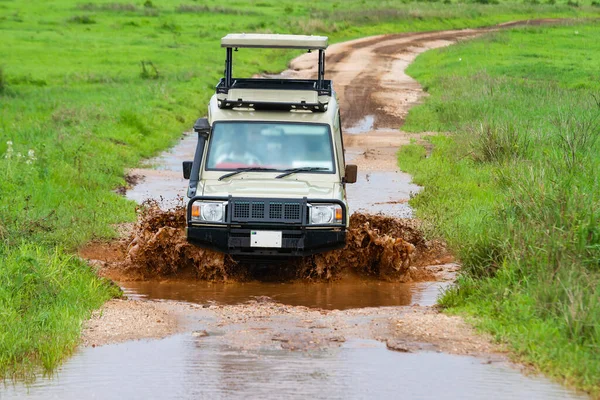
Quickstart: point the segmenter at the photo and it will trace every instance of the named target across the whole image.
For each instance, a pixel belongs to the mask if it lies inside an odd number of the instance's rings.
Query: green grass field
[[[216,2],[151,0],[131,2],[53,0],[32,2],[0,0],[0,241],[1,272],[0,277],[0,376],[21,373],[40,363],[47,369],[55,367],[77,342],[81,321],[115,291],[92,274],[72,254],[84,243],[92,239],[104,239],[116,236],[114,225],[135,218],[134,205],[112,191],[124,183],[124,171],[173,144],[205,111],[206,103],[223,69],[223,54],[218,39],[229,31],[327,34],[335,41],[381,33],[485,26],[513,20],[546,17],[598,17],[599,10],[597,2],[559,1],[537,2],[482,0],[470,2],[343,1],[299,4],[292,0]],[[294,53],[238,53],[236,75],[281,71]],[[12,282],[23,282],[27,290]]]
[[[451,311],[473,317],[476,324],[510,346],[521,359],[528,361],[561,381],[598,394],[600,390],[600,172],[600,69],[600,23],[588,25],[564,25],[556,27],[533,27],[486,35],[482,38],[421,55],[407,71],[426,87],[431,95],[424,104],[411,110],[404,128],[413,131],[449,131],[450,135],[433,137],[434,150],[428,158],[424,148],[414,145],[403,148],[399,154],[400,166],[414,175],[415,182],[425,185],[425,190],[412,201],[419,215],[430,222],[447,240],[463,264],[463,272],[455,288],[447,292],[440,302]]]

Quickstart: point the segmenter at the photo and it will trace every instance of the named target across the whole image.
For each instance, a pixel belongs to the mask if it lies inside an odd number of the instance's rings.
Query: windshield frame
[[[206,155],[203,160],[203,167],[204,171],[211,172],[215,171],[224,172],[233,172],[238,169],[208,168],[207,164],[210,158],[213,145],[212,137],[215,126],[222,123],[233,124],[237,123],[244,124],[271,124],[275,125],[279,124],[294,125],[309,125],[326,127],[329,146],[331,153],[332,171],[312,171],[300,172],[300,174],[306,173],[311,174],[337,174],[338,167],[337,162],[336,149],[333,140],[332,130],[330,125],[326,123],[300,122],[293,121],[247,120],[221,120],[213,122],[208,140]],[[270,171],[252,171],[252,173],[276,173],[285,172],[291,168],[275,168]],[[265,166],[256,166],[260,168]]]

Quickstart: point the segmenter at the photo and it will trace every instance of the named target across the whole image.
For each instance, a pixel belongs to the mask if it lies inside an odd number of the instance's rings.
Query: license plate
[[[282,248],[282,231],[251,231],[250,236],[250,247],[275,248]]]

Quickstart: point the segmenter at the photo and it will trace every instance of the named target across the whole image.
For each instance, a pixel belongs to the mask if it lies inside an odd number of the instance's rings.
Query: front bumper
[[[282,248],[259,248],[250,246],[251,229],[219,227],[193,226],[187,228],[187,237],[189,242],[198,246],[215,250],[228,254],[239,256],[307,256],[318,253],[345,247],[346,230],[282,230]]]
[[[347,213],[345,204],[339,200],[321,199],[293,199],[212,197],[196,196],[189,201],[187,215],[187,238],[189,242],[200,247],[216,250],[230,255],[251,257],[260,256],[274,257],[297,256],[306,256],[337,249],[344,248],[346,241],[346,227]],[[226,212],[225,221],[221,223],[209,223],[191,222],[191,205],[197,200],[220,201],[228,201]],[[337,224],[312,225],[308,223],[308,204],[335,203],[342,207],[343,223]],[[273,248],[251,247],[251,238],[252,230],[273,231],[282,232],[281,247]],[[260,203],[265,212],[260,218],[245,217],[233,211],[238,207],[241,211],[241,206],[253,208],[255,203]],[[286,209],[287,205],[299,207],[299,212],[294,214],[294,218],[286,219],[283,214],[275,218],[269,211],[275,204]]]

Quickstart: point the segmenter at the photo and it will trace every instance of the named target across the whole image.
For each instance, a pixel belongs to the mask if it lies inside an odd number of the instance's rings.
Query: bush
[[[473,128],[468,129],[468,136],[473,137],[471,145],[473,158],[477,161],[482,162],[503,162],[525,158],[531,145],[534,135],[525,129],[520,129],[510,121],[503,124],[496,124],[482,123]]]
[[[77,15],[68,19],[67,22],[72,23],[87,25],[91,24],[95,24],[96,22],[93,18],[87,15]]]

